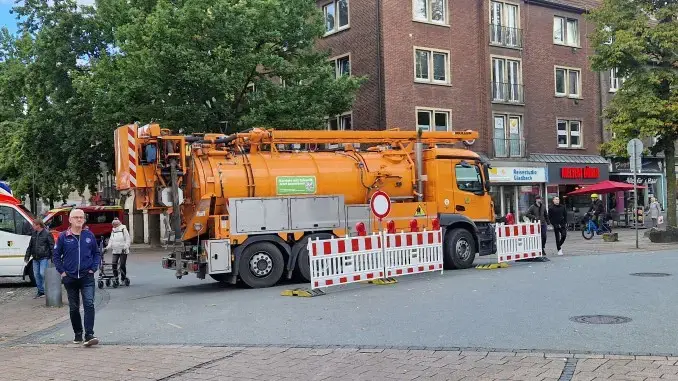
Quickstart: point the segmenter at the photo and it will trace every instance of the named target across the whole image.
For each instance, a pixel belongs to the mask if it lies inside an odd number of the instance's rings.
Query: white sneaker
[[[563,252],[561,248],[559,251],[558,249],[558,255],[561,256],[563,255]]]

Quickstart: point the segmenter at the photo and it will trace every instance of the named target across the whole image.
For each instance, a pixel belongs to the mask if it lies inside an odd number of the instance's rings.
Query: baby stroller
[[[105,248],[104,239],[101,239],[100,243],[99,243],[101,255],[101,262],[99,268],[99,275],[97,284],[99,289],[103,289],[104,284],[108,287],[118,288],[120,286],[120,282],[117,276],[114,276],[114,272],[118,269],[123,280],[124,279],[123,283],[126,287],[130,285],[130,281],[125,272],[118,268],[116,268],[117,265],[111,262],[107,263],[105,260],[106,257],[105,252]]]

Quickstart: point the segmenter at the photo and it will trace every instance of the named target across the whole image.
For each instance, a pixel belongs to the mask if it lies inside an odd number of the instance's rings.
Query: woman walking
[[[661,207],[659,203],[654,196],[653,198],[652,196],[651,200],[648,213],[652,221],[652,227],[657,229],[658,225],[658,220],[661,215]]]
[[[117,217],[112,222],[113,228],[106,250],[112,250],[113,275],[116,280],[118,276],[118,265],[119,263],[121,274],[121,283],[127,278],[126,266],[127,256],[129,252],[131,241],[127,228],[121,222]]]

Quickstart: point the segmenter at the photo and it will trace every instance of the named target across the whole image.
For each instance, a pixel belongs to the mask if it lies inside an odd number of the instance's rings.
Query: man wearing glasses
[[[95,312],[94,305],[95,283],[94,274],[99,266],[101,255],[95,236],[91,231],[84,229],[85,215],[82,209],[73,209],[69,216],[70,227],[67,231],[60,233],[55,246],[53,261],[57,271],[61,274],[62,281],[67,291],[69,304],[70,318],[75,335],[73,343],[78,344],[83,343],[83,325],[79,309],[80,305],[80,294],[83,300],[85,336],[84,345],[88,347],[99,343],[98,339],[94,335],[94,324]]]

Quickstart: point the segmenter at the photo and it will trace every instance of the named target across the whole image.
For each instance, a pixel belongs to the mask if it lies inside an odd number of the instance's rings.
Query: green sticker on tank
[[[278,176],[276,179],[277,195],[313,194],[316,194],[317,189],[315,176]]]

